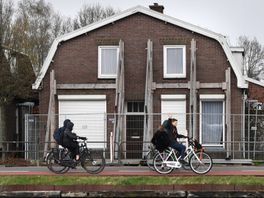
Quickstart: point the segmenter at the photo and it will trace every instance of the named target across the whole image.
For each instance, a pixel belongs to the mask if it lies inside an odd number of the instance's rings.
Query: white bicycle
[[[188,147],[186,150],[186,154],[184,158],[186,162],[190,167],[192,171],[198,174],[205,174],[209,172],[211,170],[213,163],[212,159],[208,153],[204,152],[204,150],[197,140],[195,140],[188,138]],[[176,152],[170,146],[169,148],[162,152],[157,152],[153,160],[154,167],[157,172],[161,174],[167,174],[171,173],[174,169],[178,169],[182,167],[183,165],[179,162],[180,156],[177,157]]]

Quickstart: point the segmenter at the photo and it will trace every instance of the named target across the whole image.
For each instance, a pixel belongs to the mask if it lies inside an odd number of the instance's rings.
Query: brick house
[[[39,90],[39,112],[46,115],[49,111],[50,85],[50,74],[53,69],[56,82],[56,91],[54,107],[55,113],[59,114],[58,125],[67,117],[75,122],[75,130],[78,134],[87,136],[89,140],[103,142],[109,140],[110,132],[114,132],[115,142],[124,141],[123,148],[127,149],[127,157],[136,157],[130,152],[132,143],[141,142],[138,148],[142,151],[142,142],[150,141],[153,131],[160,125],[161,121],[171,116],[178,118],[180,132],[198,138],[203,145],[222,152],[222,157],[229,156],[230,140],[241,140],[243,131],[241,124],[237,124],[234,139],[231,136],[231,114],[244,114],[245,95],[249,93],[249,84],[256,85],[263,92],[263,85],[259,85],[254,81],[249,81],[243,75],[244,70],[242,65],[243,53],[242,48],[233,48],[229,46],[225,37],[211,31],[182,21],[163,14],[163,7],[156,4],[149,9],[141,6],[137,6],[108,18],[72,32],[56,39],[51,48],[40,73],[33,85],[33,89]],[[109,148],[108,144],[99,143],[95,146]],[[208,114],[215,114],[215,116],[205,116]]]

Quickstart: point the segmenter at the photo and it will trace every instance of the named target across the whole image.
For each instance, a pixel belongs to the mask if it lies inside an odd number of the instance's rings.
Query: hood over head
[[[65,127],[67,127],[67,123],[71,122],[71,120],[69,119],[65,119],[63,125],[63,127],[67,128]]]
[[[71,131],[72,131],[74,124],[70,121],[69,123],[68,121],[66,128],[70,130]]]

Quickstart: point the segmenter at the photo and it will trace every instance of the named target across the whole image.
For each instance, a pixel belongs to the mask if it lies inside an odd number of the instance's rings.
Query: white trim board
[[[61,100],[59,101],[64,100],[106,100],[106,95],[58,95],[58,100]]]
[[[173,94],[169,95],[171,94],[167,94],[165,95],[161,95],[161,99],[164,100],[173,100],[177,99],[175,100],[180,99],[185,100],[186,99],[186,95],[181,94],[177,94],[171,95]]]
[[[213,99],[224,100],[225,99],[225,95],[223,94],[200,94],[199,97],[201,99]]]
[[[61,36],[55,39],[50,49],[39,74],[36,80],[32,86],[33,89],[38,89],[50,65],[57,50],[57,48],[60,42],[69,40],[73,38],[81,35],[114,22],[123,18],[127,17],[136,13],[141,13],[163,21],[183,28],[192,31],[210,38],[214,39],[219,42],[222,47],[233,70],[237,78],[237,86],[240,88],[247,88],[248,86],[243,76],[239,65],[233,56],[231,49],[228,44],[226,37],[222,35],[201,27],[185,22],[167,15],[158,12],[141,6],[137,6],[117,14],[79,29],[76,30]]]

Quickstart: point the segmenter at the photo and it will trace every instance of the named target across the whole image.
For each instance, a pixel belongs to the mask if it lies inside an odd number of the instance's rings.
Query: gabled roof
[[[158,12],[142,6],[137,6],[127,10],[100,21],[94,23],[74,31],[59,37],[55,39],[52,45],[44,63],[40,72],[35,82],[32,86],[33,89],[38,89],[47,71],[55,53],[57,49],[57,47],[60,42],[69,40],[73,38],[81,35],[88,32],[104,26],[113,22],[137,13],[141,13],[166,22],[192,31],[216,40],[220,43],[237,78],[237,86],[240,88],[247,88],[247,84],[239,68],[239,64],[236,61],[233,56],[230,48],[225,37],[222,35],[211,31],[180,20],[164,14]]]
[[[264,82],[259,81],[255,79],[247,77],[245,77],[245,80],[251,83],[264,87]]]

